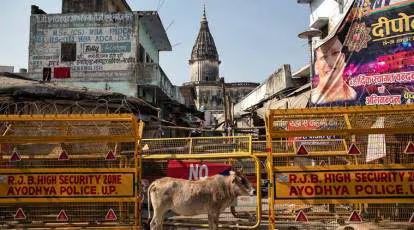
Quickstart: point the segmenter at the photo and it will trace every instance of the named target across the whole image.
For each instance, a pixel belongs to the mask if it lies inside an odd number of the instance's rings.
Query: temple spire
[[[189,61],[190,66],[191,70],[191,81],[195,82],[202,81],[216,81],[219,77],[219,66],[220,62],[219,57],[212,34],[211,35],[206,15],[206,7],[203,3],[203,9],[199,32],[191,52],[191,57]]]
[[[206,12],[206,7],[204,2],[203,5],[203,12],[202,21],[207,21]]]
[[[204,60],[208,59],[213,60],[219,60],[218,54],[213,37],[210,32],[207,19],[206,16],[205,8],[205,4],[204,3],[203,10],[203,14],[199,32],[196,40],[192,50],[191,58],[190,62],[196,60]]]

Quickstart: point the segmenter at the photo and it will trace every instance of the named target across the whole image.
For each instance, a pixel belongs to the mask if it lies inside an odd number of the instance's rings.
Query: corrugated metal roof
[[[271,100],[266,103],[265,103],[263,107],[257,110],[257,115],[263,119],[264,119],[265,115],[265,112],[270,109],[278,109],[299,108],[306,108],[310,99],[311,92],[310,83],[308,83],[297,89],[291,93],[286,97],[282,99],[275,99]]]

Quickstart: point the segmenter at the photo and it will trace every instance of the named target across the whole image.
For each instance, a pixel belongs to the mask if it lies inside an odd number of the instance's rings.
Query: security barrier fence
[[[414,105],[404,105],[402,106],[392,106],[296,109],[290,110],[270,110],[266,117],[268,158],[267,162],[268,178],[271,182],[269,190],[269,229],[412,229],[414,218]]]
[[[68,228],[122,228],[137,229],[141,227],[140,214],[140,203],[141,153],[140,142],[142,134],[143,123],[137,121],[133,115],[125,114],[82,114],[57,115],[0,115],[0,229],[53,228],[59,227]]]
[[[212,154],[233,153],[250,153],[252,148],[251,143],[251,136],[230,136],[228,137],[204,137],[182,138],[172,138],[150,139],[143,139],[143,154],[147,155],[154,154],[204,154],[208,153]]]
[[[0,229],[13,228],[141,228],[147,221],[148,212],[146,188],[154,180],[166,176],[194,180],[216,174],[227,174],[231,170],[240,169],[256,187],[257,195],[241,197],[220,215],[220,228],[253,229],[259,227],[263,217],[269,218],[269,229],[411,229],[414,218],[414,105],[394,106],[302,109],[298,110],[270,110],[266,117],[267,141],[252,141],[250,136],[157,139],[141,139],[143,124],[130,115],[0,115]],[[207,215],[185,217],[167,213],[165,225],[180,227],[208,227]],[[262,199],[262,192],[268,199]]]
[[[259,159],[251,153],[251,136],[240,136],[238,137],[211,137],[189,138],[155,139],[142,139],[143,153],[143,176],[142,181],[147,187],[152,181],[165,176],[194,180],[217,174],[227,175],[230,170],[242,170],[252,184],[256,186],[256,190],[260,191],[261,171],[261,165]],[[225,209],[220,216],[220,229],[226,228],[255,229],[260,225],[261,218],[262,204],[261,193],[258,192],[256,196],[242,196],[237,199],[230,208]],[[196,227],[204,228],[208,227],[208,220],[207,215],[199,215],[190,217],[178,216],[168,212],[163,225],[179,227]],[[148,222],[146,213],[148,209],[147,203],[145,198],[142,210],[143,216],[143,221]]]

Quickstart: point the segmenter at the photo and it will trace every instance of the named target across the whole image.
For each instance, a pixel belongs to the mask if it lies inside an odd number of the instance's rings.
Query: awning
[[[310,88],[310,84],[307,84],[303,86],[294,91],[288,95],[288,97],[281,99],[274,99],[269,101],[263,105],[263,107],[257,110],[257,114],[260,118],[264,119],[265,115],[265,112],[270,109],[283,109],[302,108],[306,108],[310,99],[311,92]]]

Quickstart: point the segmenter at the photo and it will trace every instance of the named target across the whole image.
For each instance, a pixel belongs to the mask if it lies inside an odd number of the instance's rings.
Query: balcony
[[[179,87],[173,85],[169,79],[160,66],[156,63],[138,63],[137,68],[137,84],[140,86],[147,86],[158,87],[169,99],[174,100],[180,103],[184,104],[184,99],[179,90]]]

